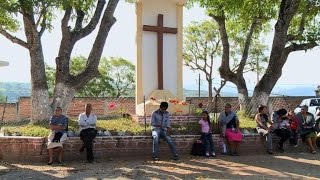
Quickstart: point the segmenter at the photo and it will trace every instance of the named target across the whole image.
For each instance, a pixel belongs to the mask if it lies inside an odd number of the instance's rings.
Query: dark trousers
[[[290,142],[290,144],[295,145],[297,145],[298,141],[298,133],[296,132],[291,132],[291,135],[289,140]]]
[[[275,131],[274,131],[276,135],[280,137],[279,146],[280,149],[283,149],[283,145],[286,140],[290,137],[290,131],[287,129],[275,129]]]
[[[80,132],[80,138],[83,142],[84,143],[84,147],[86,148],[87,155],[87,159],[88,161],[92,161],[94,159],[93,152],[93,140],[96,136],[97,131],[93,128],[87,128],[89,129],[85,129]]]
[[[203,143],[205,151],[208,152],[213,153],[214,151],[214,145],[212,137],[212,134],[210,133],[204,134],[206,133],[202,133],[201,139],[202,139],[204,143]]]

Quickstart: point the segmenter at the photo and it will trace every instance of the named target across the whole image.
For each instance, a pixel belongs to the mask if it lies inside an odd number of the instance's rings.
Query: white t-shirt
[[[80,131],[84,129],[92,128],[96,128],[97,115],[96,117],[96,115],[92,113],[88,116],[87,116],[85,112],[79,115],[78,122],[80,129]]]

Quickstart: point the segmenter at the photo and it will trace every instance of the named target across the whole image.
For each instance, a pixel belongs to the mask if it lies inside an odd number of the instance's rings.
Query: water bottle
[[[232,126],[232,132],[235,132],[236,131],[233,125]]]

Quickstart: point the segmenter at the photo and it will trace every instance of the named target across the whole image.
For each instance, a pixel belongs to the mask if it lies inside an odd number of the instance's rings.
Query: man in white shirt
[[[83,146],[81,147],[79,151],[82,152],[86,149],[87,155],[87,159],[89,163],[92,163],[94,159],[93,152],[93,140],[96,136],[97,132],[96,129],[96,125],[97,117],[94,113],[90,112],[92,111],[92,105],[90,104],[86,104],[85,108],[85,112],[80,114],[79,117],[78,122],[80,130],[80,138],[83,142]]]

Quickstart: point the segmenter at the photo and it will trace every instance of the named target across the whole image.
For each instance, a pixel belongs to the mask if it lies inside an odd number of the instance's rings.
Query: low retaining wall
[[[199,116],[189,115],[170,115],[170,122],[176,124],[180,124],[192,122],[198,122],[200,118]],[[144,124],[146,120],[147,125],[148,124],[150,124],[151,120],[151,116],[146,116],[146,118],[143,116],[132,115],[132,120],[141,124]]]
[[[94,145],[94,153],[96,158],[99,159],[114,157],[131,156],[139,155],[147,158],[151,158],[152,146],[152,138],[149,136],[107,136],[103,137],[96,137]],[[0,160],[9,161],[27,161],[46,162],[48,159],[48,153],[46,147],[46,138],[36,137],[0,137]],[[244,135],[243,141],[240,146],[240,155],[263,153],[266,153],[266,149],[260,135],[256,134]],[[79,153],[79,148],[81,147],[82,143],[79,137],[70,137],[64,145],[64,161],[75,160],[85,160],[86,156],[85,153]],[[178,153],[182,155],[190,153],[193,144],[196,139],[199,138],[199,135],[173,135],[172,137],[177,147]],[[286,143],[285,148],[286,152],[292,152],[305,151],[305,145],[301,145],[297,148],[290,147]],[[160,145],[160,157],[164,154],[168,154],[169,150],[167,143],[161,140]],[[218,140],[220,135],[213,135],[216,151],[219,156]],[[277,137],[274,137],[274,144],[277,141]]]

